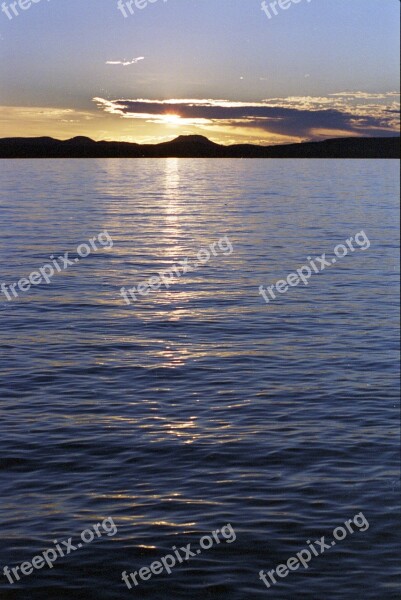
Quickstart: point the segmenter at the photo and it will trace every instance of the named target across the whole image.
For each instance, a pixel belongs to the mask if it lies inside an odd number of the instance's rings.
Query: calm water
[[[401,597],[396,573],[399,562],[398,300],[398,162],[392,161],[168,160],[2,161],[0,167],[0,282],[11,284],[41,267],[51,255],[76,254],[76,247],[107,228],[115,243],[112,249],[103,248],[56,276],[51,284],[36,286],[12,302],[0,295],[1,350],[0,595],[6,600],[107,600],[135,598],[158,600],[251,600],[268,597],[289,600],[388,600]],[[267,306],[258,293],[259,284],[271,285],[305,263],[308,255],[319,256],[363,229],[372,243],[368,251],[359,250]],[[131,287],[226,235],[232,242],[233,254],[217,256],[197,271],[181,277],[172,285],[128,307],[119,295],[121,286]],[[230,522],[238,537],[233,544],[221,543],[165,575],[155,576],[130,592],[121,581],[121,571],[135,572],[168,554],[173,545],[184,546]],[[317,540],[362,511],[370,525],[368,531],[357,531],[268,590],[259,579],[259,570],[270,571],[307,546],[306,540]],[[53,540],[79,539],[81,531],[110,516],[119,530],[57,561],[53,569],[41,568],[11,585],[3,574],[3,566],[15,567],[53,546]]]

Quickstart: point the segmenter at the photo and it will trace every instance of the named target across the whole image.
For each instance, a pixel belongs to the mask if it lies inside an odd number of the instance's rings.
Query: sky
[[[0,137],[22,137],[49,136],[61,139],[82,135],[98,140],[117,140],[144,143],[157,143],[188,134],[204,135],[213,141],[225,144],[240,143],[279,144],[348,136],[393,136],[399,133],[400,0],[278,0],[266,0],[264,9],[260,0],[152,0],[113,0],[0,0]]]

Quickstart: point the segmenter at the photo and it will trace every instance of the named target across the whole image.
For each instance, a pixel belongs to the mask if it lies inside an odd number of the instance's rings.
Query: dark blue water
[[[107,229],[113,241],[113,248],[102,247],[52,278],[51,283],[34,286],[11,301],[0,294],[0,396],[1,400],[0,539],[0,596],[6,600],[117,600],[134,597],[156,600],[250,600],[262,598],[321,600],[387,600],[399,598],[399,520],[398,245],[398,162],[392,161],[168,160],[2,161],[0,180],[0,283],[13,284],[67,251],[75,261],[77,246]],[[121,286],[132,287],[228,234],[234,252],[217,255],[202,267],[128,307],[119,294]],[[372,245],[354,252],[267,305],[257,291],[260,285],[272,285],[306,262],[306,257],[333,253],[333,248],[363,229]],[[121,580],[121,571],[135,572],[171,552],[172,546],[198,545],[201,537],[230,523],[237,536],[233,543],[224,541],[174,569],[171,575],[154,575],[130,592]],[[332,530],[361,512],[369,523],[312,560],[268,589],[259,578],[259,570],[267,572],[308,546],[307,540],[333,539]],[[39,568],[11,584],[3,573],[54,546],[53,540],[79,540],[81,532],[110,516],[118,529],[55,561],[54,568]]]

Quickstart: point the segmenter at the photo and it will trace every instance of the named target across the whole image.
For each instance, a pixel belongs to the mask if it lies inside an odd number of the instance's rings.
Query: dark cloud
[[[246,128],[254,128],[279,135],[312,139],[319,136],[318,132],[325,132],[327,136],[332,131],[335,136],[340,132],[358,135],[374,136],[396,135],[396,119],[393,115],[400,111],[385,104],[358,105],[357,101],[345,105],[344,99],[330,98],[297,98],[267,101],[260,103],[244,103],[212,100],[190,101],[178,101],[122,100],[109,101],[98,98],[94,99],[105,111],[128,118],[134,118],[152,120],[153,117],[162,119],[168,115],[177,115],[198,125],[201,119],[208,124]]]

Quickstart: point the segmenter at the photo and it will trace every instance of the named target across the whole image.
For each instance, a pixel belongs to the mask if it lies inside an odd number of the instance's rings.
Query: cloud
[[[78,111],[74,109],[65,109],[49,107],[26,107],[0,106],[0,121],[9,122],[15,120],[23,122],[26,121],[34,121],[38,123],[45,123],[49,121],[62,122],[76,122],[86,120],[92,120],[96,118],[96,116],[93,112],[85,111]]]
[[[399,92],[393,91],[395,92],[375,93],[364,92],[358,91],[360,92],[343,92],[335,93],[328,95],[331,97],[339,97],[359,99],[367,99],[371,100],[374,99],[379,100],[383,100],[388,98],[397,97],[400,95]]]
[[[295,97],[267,99],[260,102],[234,102],[225,100],[203,99],[162,100],[132,99],[107,100],[102,98],[93,98],[99,108],[108,113],[127,119],[143,119],[149,122],[164,123],[174,122],[197,127],[215,128],[221,127],[244,131],[257,130],[266,134],[308,140],[350,135],[359,136],[384,136],[395,135],[399,129],[399,105],[394,92],[375,94],[360,92],[342,92],[324,97]]]
[[[104,113],[46,106],[38,107],[26,107],[6,106],[0,105],[0,119],[1,133],[0,137],[34,137],[51,136],[60,139],[66,139],[78,135],[87,135],[91,137],[96,135],[96,133],[104,123],[106,124],[113,119]]]
[[[116,65],[127,66],[135,64],[145,59],[145,57],[139,57],[135,58],[130,61],[106,61],[106,63],[104,64],[111,65]]]

